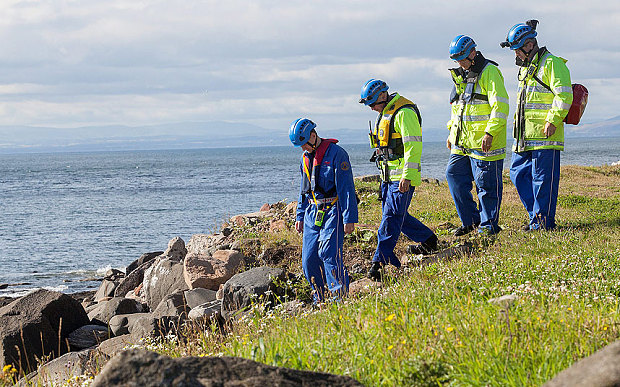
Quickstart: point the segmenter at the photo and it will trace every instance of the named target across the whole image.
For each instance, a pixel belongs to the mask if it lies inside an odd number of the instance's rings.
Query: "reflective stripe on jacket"
[[[536,66],[536,69],[531,69],[528,75],[529,66],[520,68],[517,107],[521,102],[521,92],[525,86],[524,117],[524,133],[522,147],[517,149],[518,144],[516,140],[513,149],[517,151],[524,151],[538,149],[564,149],[564,119],[567,114],[573,99],[570,72],[565,64],[566,60],[555,56],[542,47],[534,57],[530,66]],[[547,139],[544,133],[545,122],[551,122],[556,128],[555,133]],[[550,91],[534,78],[534,74],[552,90]],[[515,123],[519,119],[517,111],[515,115]],[[515,129],[515,138],[517,138],[517,133]],[[538,56],[542,52],[542,57]]]
[[[388,128],[393,131],[391,137],[402,140],[402,156],[395,160],[387,161],[381,161],[379,165],[382,170],[385,168],[383,163],[387,163],[388,174],[389,180],[396,181],[403,178],[411,181],[411,185],[416,186],[421,185],[421,171],[422,135],[421,127],[417,113],[409,106],[414,105],[414,103],[396,93],[385,107],[378,120],[374,130],[375,135]]]
[[[452,102],[451,111],[451,120],[446,124],[451,133],[449,139],[452,146],[452,153],[469,156],[481,160],[493,161],[505,158],[506,149],[506,124],[509,111],[508,96],[504,84],[504,79],[498,67],[488,61],[479,75],[475,85],[473,97],[467,102],[463,98],[468,81],[453,71],[451,73],[459,99]],[[482,139],[486,132],[494,137],[490,149],[487,153],[482,151]],[[481,61],[486,59],[480,55]]]

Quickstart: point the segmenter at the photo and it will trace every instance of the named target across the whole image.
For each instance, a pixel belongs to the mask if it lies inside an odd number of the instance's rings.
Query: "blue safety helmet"
[[[508,47],[512,50],[518,49],[522,47],[527,39],[534,38],[538,35],[535,29],[539,21],[531,20],[525,23],[520,23],[513,26],[509,31],[507,36],[506,41],[499,43],[502,48]]]
[[[374,104],[377,100],[381,92],[388,90],[388,85],[384,82],[380,80],[376,79],[369,79],[361,89],[361,97],[358,103],[362,103],[368,106]]]
[[[477,46],[473,39],[468,36],[464,35],[457,35],[452,41],[449,48],[449,52],[451,60],[459,61],[469,56],[473,48]]]
[[[312,131],[316,126],[316,124],[310,120],[306,118],[299,118],[292,123],[289,132],[289,136],[290,140],[294,146],[299,147],[307,143],[310,137]]]

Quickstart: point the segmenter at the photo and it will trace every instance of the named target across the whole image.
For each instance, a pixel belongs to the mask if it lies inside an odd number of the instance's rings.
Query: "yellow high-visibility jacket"
[[[566,60],[551,54],[543,46],[536,54],[528,67],[522,67],[519,73],[519,80],[517,106],[515,117],[514,135],[515,139],[513,150],[519,152],[538,149],[564,149],[564,119],[567,114],[573,99],[570,72],[565,64]],[[556,128],[555,133],[547,139],[544,133],[545,122],[552,123]]]
[[[451,69],[451,73],[455,86],[451,103],[451,118],[446,125],[450,131],[449,139],[452,146],[451,153],[465,155],[482,160],[493,161],[505,158],[506,150],[506,123],[509,112],[508,95],[505,88],[503,77],[498,67],[490,61],[485,60],[479,52],[474,60],[475,64],[467,75],[460,69]],[[482,139],[486,133],[490,134],[493,138],[490,150],[486,152],[482,152]],[[478,74],[473,87],[471,98],[466,98],[468,79],[471,84],[476,74]]]
[[[390,146],[395,152],[397,159],[380,161],[379,168],[383,171],[387,162],[388,177],[382,174],[383,181],[398,181],[403,178],[411,181],[411,185],[418,187],[421,183],[421,172],[422,132],[420,122],[416,111],[412,108],[413,102],[395,93],[378,118],[371,135],[380,140],[376,143],[371,139],[371,147]],[[388,132],[391,140],[389,145],[386,140]]]

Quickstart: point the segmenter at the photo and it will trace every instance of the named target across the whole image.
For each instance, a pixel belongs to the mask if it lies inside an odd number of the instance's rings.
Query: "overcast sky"
[[[2,0],[0,7],[0,125],[24,125],[66,127],[119,124],[133,126],[191,121],[226,121],[246,123],[287,131],[292,120],[303,115],[313,119],[322,129],[365,128],[375,113],[357,103],[361,86],[371,77],[384,79],[391,88],[420,104],[425,129],[444,129],[449,113],[448,97],[451,83],[447,69],[456,65],[448,59],[448,45],[456,34],[469,34],[484,54],[500,64],[514,110],[517,69],[512,51],[498,47],[512,25],[533,18],[539,19],[539,42],[555,54],[567,58],[573,81],[585,84],[591,92],[584,122],[594,122],[620,115],[620,1],[410,1],[361,1],[288,0],[217,1],[161,0]]]

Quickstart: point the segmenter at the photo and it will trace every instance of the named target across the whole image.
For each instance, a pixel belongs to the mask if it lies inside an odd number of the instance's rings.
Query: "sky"
[[[539,19],[539,42],[553,53],[567,59],[573,81],[587,85],[590,95],[584,122],[592,123],[618,116],[620,81],[620,1],[471,1],[465,2],[396,0],[391,2],[302,0],[203,1],[177,0],[3,0],[0,7],[0,126],[39,126],[65,128],[116,125],[138,126],[182,122],[225,121],[255,125],[287,134],[291,122],[298,117],[309,117],[322,129],[365,128],[376,113],[358,103],[360,88],[370,77],[385,80],[391,89],[413,100],[421,108],[425,130],[443,130],[449,117],[448,97],[452,84],[447,69],[456,65],[448,57],[449,42],[459,33],[471,36],[485,56],[499,62],[514,111],[517,69],[513,52],[499,47],[511,26],[531,18]]]

